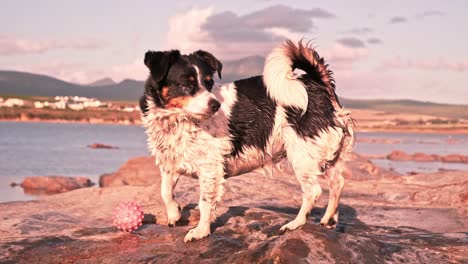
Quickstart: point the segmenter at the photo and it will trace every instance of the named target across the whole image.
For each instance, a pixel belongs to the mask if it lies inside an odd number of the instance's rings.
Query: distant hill
[[[100,86],[115,85],[116,83],[115,81],[110,78],[102,78],[104,79],[100,79],[86,85],[89,86]]]
[[[41,96],[50,97],[58,95],[65,96],[75,95],[79,96],[94,97],[102,100],[125,101],[131,101],[136,102],[142,94],[144,89],[144,81],[127,80],[117,83],[110,79],[103,79],[88,85],[80,85],[64,81],[48,76],[23,72],[9,71],[0,71],[0,96]],[[455,105],[416,101],[414,100],[364,100],[340,98],[343,105],[348,108],[378,110],[390,113],[408,113],[423,114],[443,117],[468,119],[468,105]],[[223,77],[221,83],[227,83],[239,79],[262,74],[264,58],[257,56],[253,56],[233,61],[227,61],[223,63]]]
[[[109,85],[94,86],[80,85],[64,81],[48,76],[23,72],[9,71],[0,71],[0,95],[35,96],[70,96],[75,95],[80,96],[93,97],[105,100],[128,101],[136,101],[143,94],[144,84],[142,81],[130,80],[124,80],[121,82]]]
[[[14,71],[0,71],[0,95],[31,96],[45,96],[49,97],[59,95],[61,96],[72,95],[92,97],[105,100],[130,101],[137,101],[143,93],[144,85],[143,81],[130,80],[128,79],[116,84],[112,79],[108,78],[101,79],[87,85],[81,85],[60,80],[56,78],[44,75]],[[225,83],[255,75],[261,74],[263,69],[264,58],[259,56],[252,56],[236,60],[223,62],[222,79],[222,83]]]
[[[390,100],[376,99],[372,100],[350,99],[340,98],[340,102],[347,108],[377,110],[392,113],[410,113],[452,118],[457,119],[459,118],[468,119],[468,105],[461,105],[445,104],[412,100]]]

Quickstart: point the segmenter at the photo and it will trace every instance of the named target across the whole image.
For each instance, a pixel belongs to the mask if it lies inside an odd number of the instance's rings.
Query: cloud
[[[415,60],[413,59],[405,59],[398,56],[384,61],[376,68],[379,70],[405,69],[415,69],[429,71],[446,71],[463,72],[468,71],[468,58],[457,62],[450,61],[444,58],[420,59]]]
[[[338,42],[336,42],[331,48],[320,50],[318,50],[321,56],[325,58],[326,62],[329,63],[332,70],[351,70],[354,64],[359,61],[367,57],[369,53],[368,49],[364,47],[359,47],[357,48],[344,45]]]
[[[422,19],[422,18],[431,17],[442,17],[446,15],[444,12],[435,10],[430,10],[432,11],[426,11],[422,13],[416,15],[416,17]]]
[[[260,29],[276,27],[288,28],[289,29],[298,32],[307,32],[314,27],[312,20],[312,18],[331,18],[335,16],[329,12],[319,8],[309,9],[311,10],[293,8],[283,5],[276,5],[238,17],[242,20],[245,21],[247,25]]]
[[[404,23],[408,21],[407,20],[405,17],[399,16],[394,16],[396,17],[392,17],[389,21],[390,24]]]
[[[119,81],[123,79],[123,77],[132,79],[137,80],[145,80],[148,76],[148,70],[145,66],[142,58],[138,58],[128,63],[119,65],[116,65],[112,67],[110,72],[108,72],[106,76],[110,76],[113,80]]]
[[[336,41],[344,46],[352,48],[363,48],[365,47],[365,43],[359,39],[357,38],[351,37],[347,37],[345,38],[341,38]]]
[[[314,19],[334,18],[333,14],[325,10],[317,8],[313,9],[301,9],[293,8],[283,5],[275,5],[243,15],[239,15],[230,11],[216,13],[213,8],[199,9],[195,8],[171,17],[169,21],[169,28],[166,39],[166,49],[180,49],[184,54],[199,49],[205,49],[222,59],[234,59],[251,55],[264,55],[279,43],[287,38],[298,40],[315,28]]]
[[[101,48],[105,45],[97,40],[87,39],[83,39],[68,41],[46,40],[37,40],[17,38],[9,36],[0,36],[0,56],[7,56],[27,54],[32,54],[43,53],[52,50],[63,49],[86,50],[92,50]]]
[[[171,17],[168,22],[168,31],[166,35],[166,40],[165,47],[168,49],[179,49],[184,52],[190,52],[201,48],[210,50],[215,44],[208,41],[210,37],[208,33],[202,29],[203,24],[206,23],[207,19],[214,13],[214,9],[210,6],[209,8],[199,9],[195,8],[183,13],[175,14],[177,15]]]
[[[345,33],[348,34],[362,35],[365,35],[373,32],[374,30],[372,28],[368,27],[356,27],[349,30],[343,32]]]
[[[374,37],[369,38],[367,39],[367,43],[372,44],[382,44],[383,42],[380,38]]]

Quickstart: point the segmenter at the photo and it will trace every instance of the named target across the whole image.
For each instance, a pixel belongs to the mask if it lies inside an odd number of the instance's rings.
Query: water
[[[24,176],[54,175],[69,176],[87,176],[97,183],[100,175],[116,171],[124,163],[130,158],[149,154],[146,145],[146,136],[142,127],[134,126],[85,124],[69,124],[6,122],[0,122],[0,202],[33,199],[35,197],[24,195],[21,188],[10,188],[10,182],[21,182]],[[367,133],[359,133],[356,137],[363,138],[386,139],[399,140],[397,144],[369,143],[357,143],[355,150],[358,154],[387,154],[393,150],[402,150],[410,153],[419,152],[444,155],[454,153],[468,155],[468,135],[450,135],[371,132]],[[468,170],[468,164],[451,164],[435,162],[428,163],[408,162],[396,162],[384,160],[374,160],[378,165],[388,168],[392,168],[400,172],[416,171],[427,172],[437,171],[439,168]],[[119,147],[119,149],[90,149],[85,146],[97,142]]]
[[[137,126],[82,124],[69,124],[6,122],[0,122],[0,201],[23,200],[30,199],[34,197],[24,195],[21,188],[10,188],[10,182],[21,182],[24,176],[52,175],[69,176],[87,176],[97,183],[100,175],[116,171],[125,162],[131,157],[147,155],[146,138],[143,128]],[[120,147],[118,149],[91,149],[86,146],[96,142]]]
[[[410,154],[418,152],[429,154],[447,155],[450,154],[459,154],[468,155],[468,135],[433,134],[415,133],[385,132],[359,132],[356,137],[358,142],[359,139],[390,140],[396,143],[372,143],[360,142],[355,145],[355,152],[360,154],[385,155],[395,150],[401,150]],[[378,166],[389,169],[393,169],[398,172],[404,174],[411,172],[419,172],[428,173],[435,172],[441,169],[450,170],[463,170],[468,171],[468,164],[435,162],[394,161],[378,159],[371,160]]]
[[[358,153],[375,154],[380,155],[389,153],[394,150],[401,150],[410,153],[421,152],[429,154],[447,155],[448,154],[461,154],[468,155],[468,135],[433,134],[415,133],[387,132],[359,132],[356,136],[357,140],[362,139],[383,139],[397,141],[400,143],[387,144],[377,143],[367,143],[361,142],[356,145],[355,149]]]

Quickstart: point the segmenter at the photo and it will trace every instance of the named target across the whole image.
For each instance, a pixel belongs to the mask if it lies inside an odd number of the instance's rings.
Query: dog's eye
[[[206,78],[205,76],[204,83],[206,85],[212,86],[214,83],[213,79],[209,76],[207,76]]]
[[[188,78],[188,84],[193,85],[191,86],[195,85],[195,78],[191,76]]]

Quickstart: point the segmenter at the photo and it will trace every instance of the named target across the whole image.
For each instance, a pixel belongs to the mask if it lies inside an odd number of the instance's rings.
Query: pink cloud
[[[144,64],[142,58],[138,58],[130,62],[113,66],[107,76],[109,76],[114,80],[118,81],[123,79],[124,78],[128,78],[138,80],[145,80],[148,76],[148,70]]]
[[[88,50],[98,49],[104,46],[103,43],[96,40],[90,39],[85,39],[62,41],[53,40],[25,39],[8,36],[4,36],[0,35],[0,56],[8,56],[26,54],[33,54],[42,53],[46,52],[50,50],[65,49]]]
[[[464,71],[468,70],[468,58],[457,62],[455,61],[450,61],[444,58],[418,59],[405,59],[399,56],[383,61],[381,64],[377,66],[377,70],[405,69],[411,69],[426,70],[439,71],[443,70],[448,71],[464,72]]]
[[[344,45],[337,42],[332,47],[328,49],[318,50],[320,55],[325,58],[326,62],[330,64],[333,69],[351,69],[355,63],[363,59],[367,58],[369,51],[366,47],[349,47]]]

